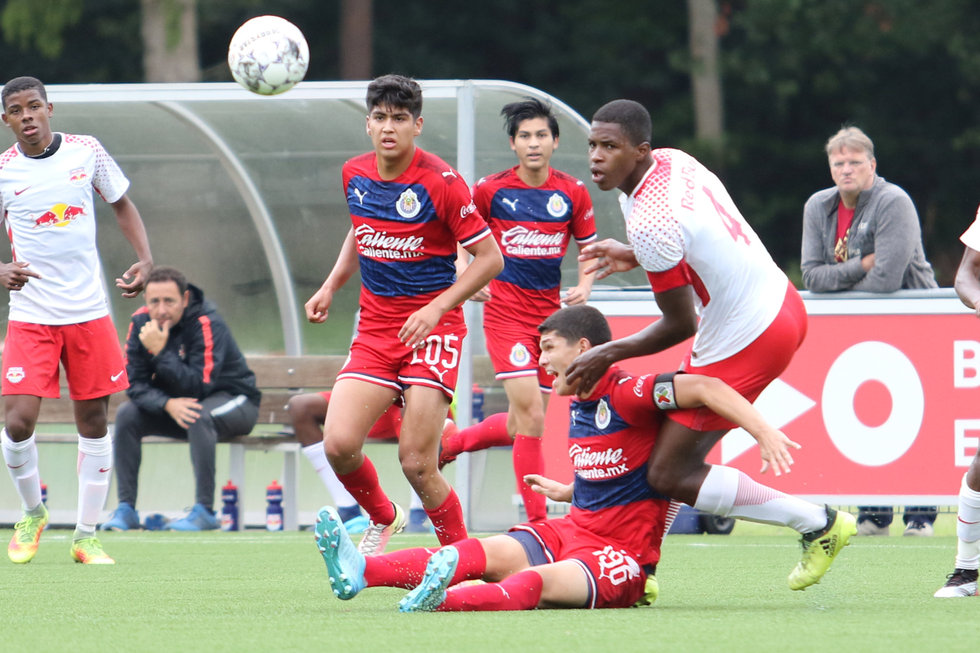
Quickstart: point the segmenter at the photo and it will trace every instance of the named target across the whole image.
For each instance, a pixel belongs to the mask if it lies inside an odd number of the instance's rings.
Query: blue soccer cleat
[[[440,549],[431,556],[427,564],[424,576],[420,584],[399,601],[399,610],[403,612],[434,611],[446,600],[446,591],[455,573],[459,560],[459,552],[455,547],[450,545]]]
[[[318,513],[315,528],[316,542],[327,568],[329,581],[335,595],[342,600],[350,600],[366,587],[364,572],[366,563],[364,555],[360,553],[350,538],[342,520],[334,507],[325,506]]]
[[[139,530],[141,527],[138,512],[129,504],[125,502],[121,502],[108,520],[100,526],[100,530],[107,531],[118,531]]]
[[[168,522],[164,530],[187,531],[197,531],[216,530],[220,528],[220,523],[214,513],[199,503],[194,505],[185,517]]]

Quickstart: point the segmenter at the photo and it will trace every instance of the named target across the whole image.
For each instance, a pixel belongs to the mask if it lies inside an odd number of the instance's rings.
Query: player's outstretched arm
[[[425,339],[445,313],[466,301],[485,285],[503,269],[503,257],[495,240],[489,236],[469,246],[467,250],[473,257],[463,274],[450,286],[423,308],[410,315],[399,332],[399,339],[409,347],[414,348],[422,344]]]
[[[523,477],[524,482],[530,486],[537,493],[541,494],[554,501],[565,502],[571,502],[573,491],[573,484],[563,484],[559,482],[537,474],[528,474]]]
[[[342,246],[331,272],[317,291],[304,305],[307,318],[311,323],[322,323],[326,321],[334,293],[342,287],[359,268],[353,226],[349,231]]]
[[[153,264],[153,260],[144,224],[137,208],[127,195],[123,195],[119,200],[111,204],[121,231],[136,253],[138,260],[119,278],[115,279],[115,285],[123,291],[122,296],[128,298],[136,297],[142,291]]]
[[[762,459],[761,473],[766,472],[771,466],[776,476],[790,472],[793,461],[789,448],[801,449],[801,445],[792,441],[783,433],[768,423],[758,410],[747,400],[724,382],[717,378],[694,374],[679,374],[674,377],[674,387],[678,407],[683,408],[707,407],[720,416],[740,426],[752,435],[758,442]]]
[[[595,279],[600,280],[617,272],[623,272],[633,269],[638,264],[631,246],[622,243],[614,239],[606,239],[588,245],[581,250],[578,259],[581,262],[595,261],[584,270],[588,273],[596,273]]]
[[[697,318],[694,306],[693,293],[691,286],[683,286],[655,294],[663,317],[637,333],[592,348],[578,356],[570,365],[566,374],[567,382],[572,385],[577,382],[580,388],[591,389],[611,365],[617,361],[660,352],[693,336],[697,327]]]
[[[969,247],[966,247],[955,277],[954,286],[956,291],[963,304],[975,311],[976,315],[980,318],[980,252]]]

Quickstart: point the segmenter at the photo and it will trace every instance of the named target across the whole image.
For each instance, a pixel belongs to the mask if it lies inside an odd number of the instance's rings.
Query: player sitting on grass
[[[569,452],[575,471],[574,484],[564,485],[532,474],[524,478],[541,493],[555,500],[571,500],[571,513],[561,518],[516,525],[506,534],[460,541],[435,551],[424,548],[408,549],[368,558],[358,552],[333,507],[321,508],[316,527],[317,544],[326,564],[334,595],[347,601],[368,586],[415,587],[399,604],[402,611],[518,610],[538,607],[592,608],[632,606],[644,596],[647,577],[655,574],[670,501],[654,492],[646,480],[646,465],[664,410],[705,406],[742,426],[758,440],[765,464],[787,471],[793,462],[787,447],[799,447],[765,421],[750,403],[718,379],[698,375],[676,374],[633,376],[612,366],[592,388],[569,386],[564,375],[571,362],[584,351],[611,339],[609,325],[599,310],[580,304],[556,311],[538,327],[541,334],[541,365],[556,377],[553,390],[561,395],[576,395],[570,407]],[[459,584],[474,579],[487,580],[488,584]]]

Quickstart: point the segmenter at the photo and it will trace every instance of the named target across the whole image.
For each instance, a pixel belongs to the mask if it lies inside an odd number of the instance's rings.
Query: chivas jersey
[[[638,262],[647,271],[654,292],[691,284],[696,292],[700,322],[693,345],[692,363],[701,366],[722,360],[742,350],[770,325],[782,306],[789,280],[776,265],[764,245],[739,212],[720,180],[689,154],[673,149],[657,149],[652,152],[653,164],[632,194],[621,199],[628,237]]]
[[[456,242],[466,247],[490,236],[490,229],[473,203],[469,188],[460,175],[437,156],[418,148],[408,169],[394,180],[383,181],[378,174],[375,152],[370,152],[350,160],[343,166],[343,183],[354,231],[363,285],[360,300],[362,322],[387,322],[400,324],[410,315],[455,282]]]
[[[582,182],[562,172],[552,169],[545,184],[539,187],[528,186],[517,176],[516,167],[481,179],[474,189],[474,201],[481,214],[486,217],[503,254],[505,265],[503,272],[490,282],[491,299],[485,306],[484,319],[492,324],[496,319],[530,323],[535,326],[560,307],[561,266],[570,238],[574,237],[580,246],[596,240],[596,233],[591,198]]]
[[[659,544],[663,536],[669,500],[653,490],[646,480],[648,460],[662,420],[662,409],[674,407],[672,381],[657,381],[654,375],[632,376],[614,366],[601,379],[589,399],[571,402],[568,447],[575,475],[570,518],[593,533],[621,542],[630,550],[641,556],[640,564],[656,563],[659,558]]]
[[[27,263],[42,278],[30,280],[20,291],[10,293],[9,319],[38,324],[56,325],[80,323],[107,316],[108,308],[97,249],[94,189],[109,203],[117,202],[129,188],[129,181],[98,140],[90,136],[55,134],[60,143],[52,154],[36,158],[25,156],[17,143],[0,155],[0,209],[11,245],[13,260]]]

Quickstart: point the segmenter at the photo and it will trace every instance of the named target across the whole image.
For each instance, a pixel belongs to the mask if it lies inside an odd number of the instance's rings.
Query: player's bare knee
[[[418,487],[424,484],[425,477],[431,474],[435,471],[437,466],[435,460],[427,460],[425,456],[411,453],[400,458],[402,471],[413,487]]]
[[[19,442],[28,439],[34,431],[34,427],[36,420],[32,420],[26,419],[20,416],[12,416],[8,415],[5,424],[5,428],[10,439],[15,442]]]
[[[648,482],[655,491],[661,494],[675,498],[683,489],[683,482],[686,476],[679,468],[676,464],[656,464],[652,461],[648,464],[647,479]]]

